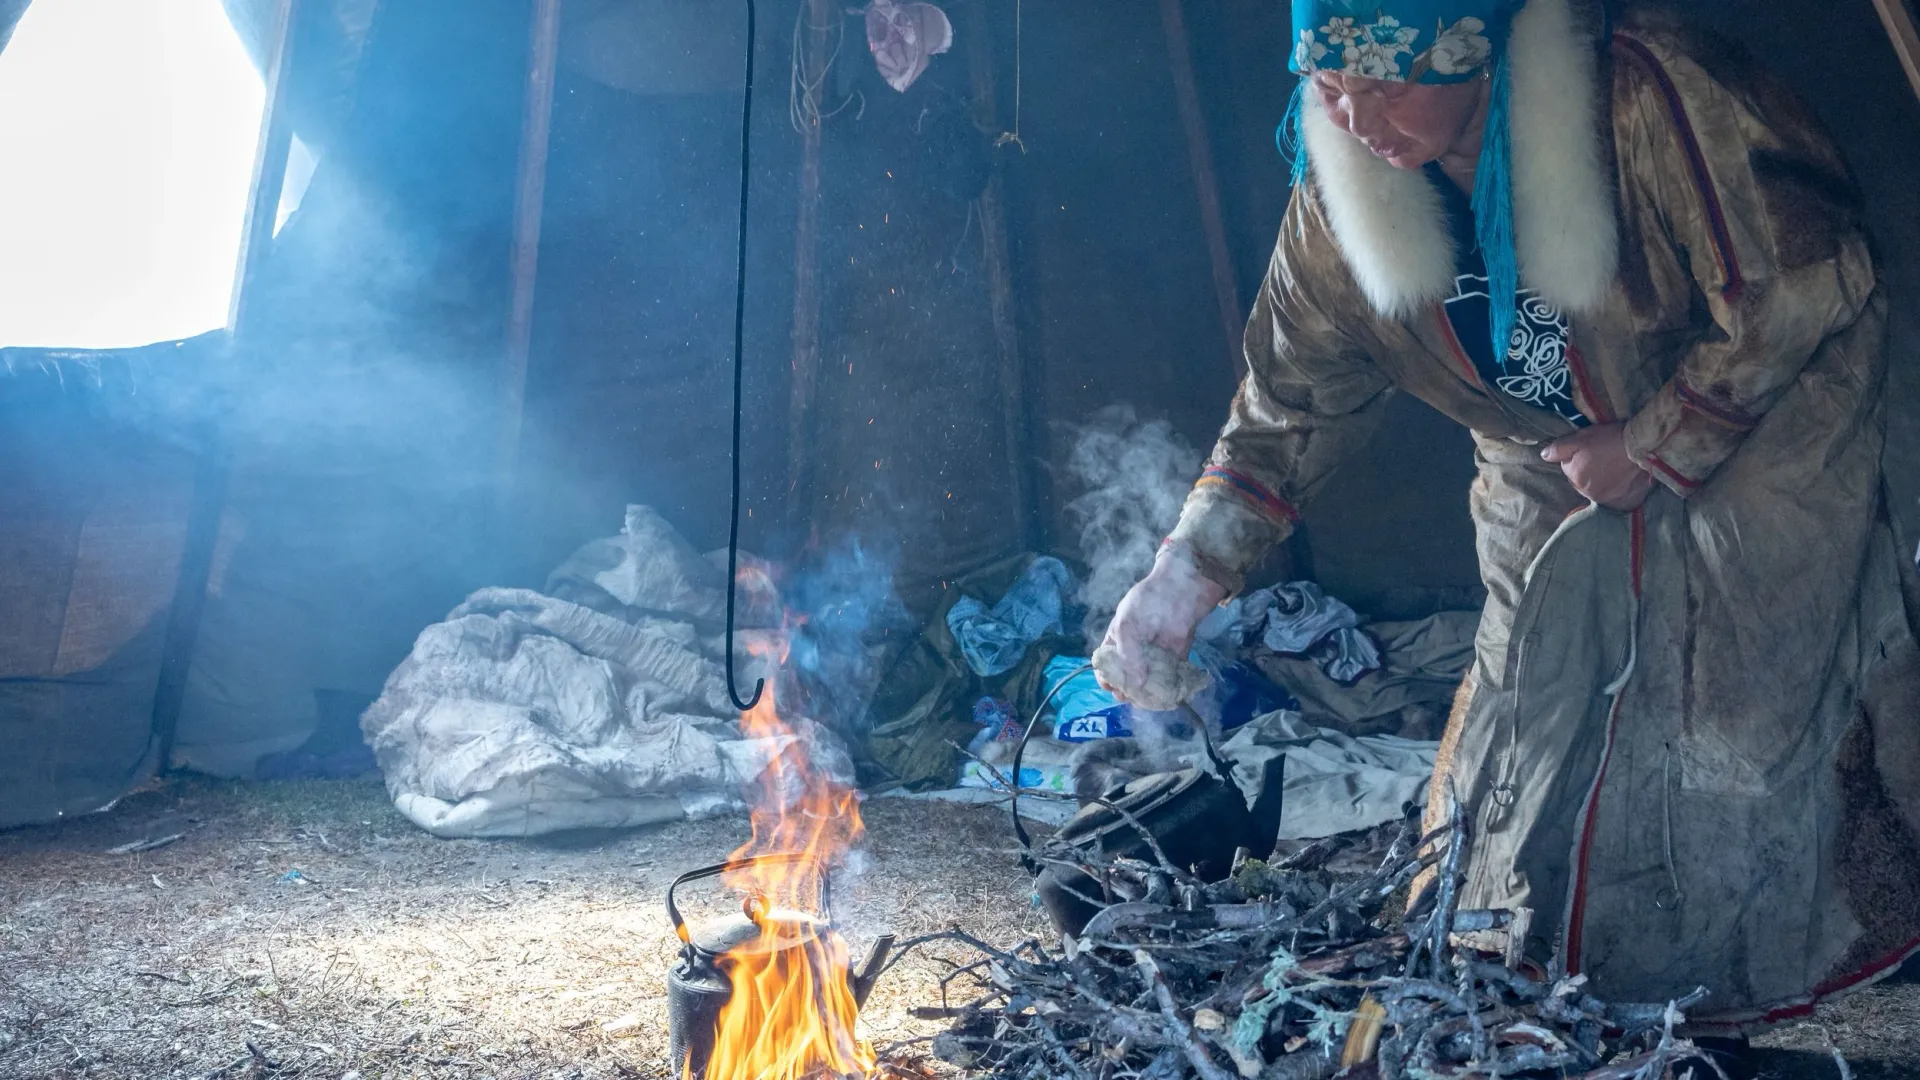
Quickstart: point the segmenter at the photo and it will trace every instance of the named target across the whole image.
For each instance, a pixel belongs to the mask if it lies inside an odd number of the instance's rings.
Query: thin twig
[[[142,839],[108,849],[106,853],[112,855],[122,855],[146,852],[167,846],[182,839],[184,833],[175,833],[155,839]]]
[[[1135,963],[1188,1059],[1204,1080],[1234,1080],[1233,1075],[1220,1067],[1196,1037],[1192,1028],[1182,1016],[1160,969],[1151,955],[1143,950],[1135,949],[1133,953]]]

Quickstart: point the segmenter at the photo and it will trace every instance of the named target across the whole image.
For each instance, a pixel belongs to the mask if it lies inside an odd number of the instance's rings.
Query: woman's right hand
[[[1162,704],[1172,698],[1184,699],[1183,675],[1196,630],[1207,614],[1226,598],[1226,589],[1201,574],[1191,560],[1174,549],[1162,548],[1150,573],[1133,587],[1122,600],[1095,655],[1095,673],[1103,687],[1126,700],[1151,708],[1172,708],[1178,704]]]

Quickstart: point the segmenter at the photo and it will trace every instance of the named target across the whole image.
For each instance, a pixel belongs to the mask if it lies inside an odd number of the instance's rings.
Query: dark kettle
[[[1123,858],[1158,861],[1143,832],[1151,836],[1168,861],[1208,882],[1224,878],[1230,871],[1236,850],[1244,848],[1264,858],[1276,842],[1283,805],[1285,756],[1277,753],[1265,764],[1258,795],[1251,807],[1226,762],[1216,759],[1219,776],[1196,767],[1143,776],[1082,807],[1048,842],[1079,850],[1091,863]],[[1039,871],[1034,890],[1058,931],[1077,936],[1102,905],[1091,901],[1098,897],[1114,903],[1099,880],[1081,870],[1053,863]]]
[[[732,860],[683,873],[668,886],[665,901],[668,915],[682,944],[679,958],[668,975],[670,1058],[681,1075],[702,1076],[712,1053],[721,1009],[732,996],[731,982],[719,962],[724,955],[743,949],[799,951],[823,936],[836,933],[830,920],[831,894],[827,873],[810,855],[772,854]],[[681,914],[674,894],[681,885],[754,865],[781,862],[814,864],[811,871],[820,885],[816,913],[767,908],[752,916],[745,910],[690,926]],[[848,968],[847,980],[857,1006],[864,1004],[895,939],[888,934],[878,939],[858,972]],[[764,933],[764,926],[780,923],[777,933]]]

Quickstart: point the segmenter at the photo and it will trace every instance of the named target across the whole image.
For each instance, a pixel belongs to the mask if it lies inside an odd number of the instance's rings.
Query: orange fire
[[[719,960],[733,991],[718,1017],[714,1048],[704,1073],[705,1080],[799,1080],[818,1076],[863,1077],[873,1074],[878,1063],[870,1044],[854,1032],[858,1009],[850,982],[847,943],[824,922],[821,875],[864,834],[855,793],[814,770],[797,738],[764,770],[751,812],[752,836],[732,857],[785,853],[802,853],[806,859],[763,863],[734,871],[722,880],[750,896],[746,911],[760,929],[759,938],[731,951]],[[748,738],[793,738],[795,733],[777,715],[771,681],[760,703],[742,717],[741,729]]]

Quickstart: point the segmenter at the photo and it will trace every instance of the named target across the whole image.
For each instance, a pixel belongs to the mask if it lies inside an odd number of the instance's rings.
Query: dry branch
[[[943,994],[969,985],[977,996],[970,1004],[922,1013],[951,1023],[932,1043],[935,1056],[978,1075],[1007,1080],[1070,1076],[1117,1080],[1315,1080],[1333,1075],[1357,1008],[1370,998],[1384,1018],[1368,1070],[1382,1080],[1541,1075],[1656,1078],[1693,1051],[1671,1028],[1704,992],[1659,1005],[1609,1005],[1590,996],[1581,977],[1545,982],[1458,944],[1455,934],[1505,929],[1525,922],[1506,912],[1458,908],[1468,830],[1457,808],[1449,825],[1426,838],[1406,824],[1377,867],[1345,876],[1322,869],[1345,842],[1315,845],[1282,863],[1237,860],[1233,877],[1206,885],[1177,879],[1166,866],[1125,859],[1092,865],[1086,852],[1047,851],[1044,858],[1072,862],[1128,900],[1105,907],[1057,957],[1033,940],[1003,952],[958,929],[905,942],[894,956],[944,943],[964,950],[942,983]],[[1432,903],[1403,921],[1387,904],[1420,870],[1435,863],[1440,869]]]

